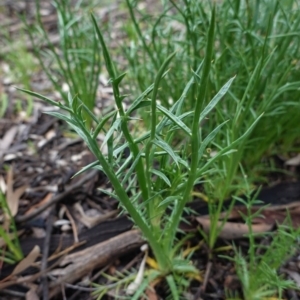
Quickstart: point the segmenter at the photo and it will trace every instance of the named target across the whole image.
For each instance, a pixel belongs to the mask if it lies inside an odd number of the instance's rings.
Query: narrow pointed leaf
[[[72,176],[72,178],[73,178],[93,168],[94,168],[99,165],[99,162],[97,161],[93,161],[95,162],[91,163],[84,167],[79,171]]]
[[[221,129],[228,121],[228,120],[219,125],[211,132],[209,134],[203,141],[199,149],[199,159],[201,159],[204,152],[210,142],[214,139],[217,134]]]
[[[128,171],[125,169],[128,169],[129,163],[130,165],[133,158],[132,154],[129,155],[129,156],[118,169],[117,173],[116,171],[116,176],[118,176],[122,174],[125,174],[123,173]]]
[[[151,168],[151,173],[157,176],[163,180],[168,186],[171,186],[171,182],[170,181],[166,176],[165,174],[158,170],[152,169]]]
[[[178,117],[173,114],[167,109],[164,107],[160,105],[157,105],[157,108],[168,118],[174,123],[178,126],[186,133],[190,136],[191,136],[191,131]]]
[[[116,119],[115,121],[107,133],[101,147],[102,148],[112,136],[115,130],[117,130],[117,129],[119,126],[121,122],[121,119]]]
[[[45,112],[45,114],[50,115],[62,120],[67,122],[69,123],[73,123],[75,125],[77,124],[75,120],[73,120],[67,115],[57,112]]]
[[[134,107],[130,109],[130,113],[131,113],[136,110],[141,108],[150,106],[151,105],[151,101],[149,100],[145,100],[143,101],[142,101],[134,106]]]
[[[126,183],[129,178],[133,173],[141,157],[142,152],[140,151],[138,155],[136,157],[132,163],[132,164],[124,177],[122,181],[122,185],[124,185]]]
[[[169,204],[174,202],[174,201],[178,199],[178,196],[170,196],[164,199],[164,200],[159,203],[158,207],[164,206],[165,205],[169,205]]]
[[[170,145],[166,143],[166,142],[162,140],[157,140],[157,139],[153,141],[154,144],[167,152],[172,158],[178,167],[178,160],[177,156],[173,150],[170,146]]]
[[[89,109],[85,103],[80,100],[83,108],[95,123],[98,124],[99,121],[98,120],[94,113]]]
[[[115,69],[113,63],[111,59],[102,34],[100,30],[94,15],[92,14],[91,13],[92,21],[93,21],[95,30],[100,42],[102,48],[104,60],[105,60],[106,67],[110,77],[113,79],[115,79]]]
[[[219,91],[209,103],[203,110],[200,116],[200,123],[218,103],[227,92],[231,85],[235,77],[234,77],[230,79]]]
[[[175,280],[173,276],[172,275],[168,275],[166,278],[168,285],[170,289],[172,295],[172,299],[175,300],[179,300],[180,298],[180,296],[178,288],[175,282]]]
[[[210,165],[222,155],[231,149],[236,146],[243,141],[243,139],[247,137],[247,136],[254,128],[258,122],[264,114],[263,112],[251,125],[244,134],[234,141],[228,146],[224,148],[217,153],[217,155],[212,158],[201,168],[197,171],[198,176],[202,176],[200,175],[207,170]]]
[[[31,96],[35,97],[44,101],[51,105],[58,107],[69,112],[72,112],[72,110],[66,106],[62,104],[59,102],[54,101],[46,97],[39,94],[25,89],[17,88],[19,90],[30,95]]]
[[[119,85],[123,79],[126,75],[126,72],[125,72],[120,75],[115,79],[114,78],[114,83],[117,85]]]
[[[98,135],[107,121],[112,117],[116,117],[115,116],[117,112],[115,111],[113,111],[109,113],[102,118],[100,122],[99,121],[97,122],[98,124],[92,136],[93,139],[97,138]]]
[[[140,95],[135,99],[129,108],[126,113],[126,115],[130,115],[135,109],[136,111],[136,106],[139,105],[140,102],[144,100],[143,99],[147,97],[153,90],[154,86],[154,84],[151,85]]]

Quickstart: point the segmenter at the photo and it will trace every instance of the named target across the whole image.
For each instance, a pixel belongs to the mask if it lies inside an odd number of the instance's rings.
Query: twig
[[[46,272],[48,260],[50,243],[51,233],[53,226],[53,214],[55,206],[53,206],[51,210],[50,214],[47,220],[46,233],[45,239],[44,242],[43,252],[41,264],[41,271],[43,274],[41,279],[41,283],[40,288],[42,288],[43,294],[43,300],[47,300],[49,299],[49,295],[48,280]]]
[[[90,282],[95,282],[97,278],[103,274],[107,270],[111,267],[112,263],[108,263],[107,265],[100,270],[94,275],[91,277]],[[78,289],[78,290],[73,293],[72,296],[70,296],[68,300],[74,300],[78,299],[78,296],[81,292],[82,291]],[[65,285],[68,286],[68,284]]]
[[[207,264],[206,270],[205,272],[204,279],[202,284],[198,289],[193,299],[196,300],[205,292],[207,285],[210,274],[211,273],[212,263],[210,260]]]

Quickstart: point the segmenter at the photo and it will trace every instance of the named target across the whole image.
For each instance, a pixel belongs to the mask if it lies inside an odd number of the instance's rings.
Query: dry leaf
[[[16,216],[17,212],[18,212],[19,200],[22,195],[25,191],[27,187],[26,186],[22,186],[18,188],[14,191],[13,188],[13,168],[10,168],[7,174],[7,185],[6,198],[7,204],[9,208],[12,215],[12,216]]]
[[[1,159],[3,155],[10,146],[14,139],[18,131],[18,127],[16,126],[14,126],[7,130],[3,138],[1,139],[0,140],[0,159]]]
[[[143,259],[141,263],[137,274],[133,282],[130,283],[126,289],[125,293],[128,295],[132,295],[137,291],[141,284],[143,280],[144,276],[146,262],[148,255],[148,246],[149,245],[145,244],[141,246],[141,251],[144,252],[145,252]]]
[[[298,154],[298,155],[289,159],[285,162],[286,165],[291,166],[299,166],[300,164],[300,154]]]
[[[6,192],[6,184],[4,179],[3,176],[0,176],[0,193],[1,191],[4,195]]]
[[[271,205],[262,209],[262,206],[253,206],[251,209],[251,216],[258,212],[257,211],[261,210],[258,216],[252,219],[252,227],[253,233],[263,233],[271,230],[278,224],[283,224],[289,215],[294,228],[298,228],[300,225],[300,201],[296,201],[288,204],[278,205]],[[247,208],[243,206],[238,206],[233,208],[229,215],[225,212],[221,213],[219,219],[217,226],[221,228],[224,218],[226,218],[226,222],[224,224],[219,236],[225,239],[233,239],[240,238],[248,234],[248,226],[246,225],[242,215],[248,215]],[[203,228],[204,232],[208,233],[210,229],[211,225],[210,219],[208,215],[202,216],[196,218]]]
[[[154,288],[154,285],[156,284],[151,283],[147,288],[145,292],[145,293],[147,297],[146,299],[151,300],[158,300],[159,298]]]
[[[53,194],[51,191],[50,193],[49,193],[40,201],[36,204],[31,206],[25,213],[25,215],[27,215],[34,211],[35,210],[43,205],[44,205],[50,201],[51,201]]]
[[[74,220],[67,207],[65,205],[65,211],[68,218],[71,224],[73,232],[74,240],[75,243],[78,243],[79,241],[78,236],[78,232],[76,224]]]
[[[28,300],[38,300],[40,299],[35,290],[31,288],[26,294],[25,299]]]
[[[32,265],[38,257],[40,254],[40,247],[36,245],[28,255],[21,261],[18,264],[14,269],[11,275],[10,276],[16,275],[22,272]]]
[[[112,217],[117,215],[119,211],[117,210],[113,210],[105,214],[104,215],[100,214],[97,216],[91,217],[87,215],[86,214],[83,209],[82,206],[78,203],[77,202],[74,206],[75,210],[76,210],[77,214],[76,216],[78,220],[88,228],[91,228],[104,221]]]
[[[247,235],[249,231],[248,225],[242,223],[226,222],[225,223],[221,231],[219,234],[219,237],[225,239],[235,239],[245,237],[246,233]],[[254,224],[252,225],[252,229],[253,233],[263,233],[269,231],[273,228],[273,224],[269,224],[262,223],[258,224]],[[211,227],[211,223],[209,217],[204,216],[206,217],[197,217],[196,219],[201,225],[205,233],[209,233],[210,227]],[[219,229],[222,225],[222,222],[218,221],[217,226]]]

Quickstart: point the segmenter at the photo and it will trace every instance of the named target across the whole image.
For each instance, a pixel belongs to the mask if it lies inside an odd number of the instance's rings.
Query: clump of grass
[[[284,263],[288,259],[294,254],[297,247],[299,232],[299,230],[292,229],[291,226],[285,226],[281,225],[276,233],[271,234],[272,242],[268,245],[266,249],[262,249],[261,245],[259,250],[258,246],[249,239],[250,243],[249,248],[249,256],[244,255],[240,250],[235,248],[235,258],[227,257],[227,258],[235,263],[236,271],[241,284],[242,295],[242,299],[250,300],[271,299],[276,296],[276,299],[283,299],[283,292],[289,289],[297,290],[300,288],[291,280],[287,279],[279,273],[279,269]],[[264,253],[259,255],[255,254],[259,251]]]
[[[288,280],[279,274],[279,270],[283,265],[296,251],[298,244],[299,229],[293,229],[290,218],[288,216],[284,225],[279,225],[277,231],[258,235],[253,232],[252,227],[254,218],[259,217],[264,207],[263,207],[255,213],[252,212],[252,207],[256,205],[262,205],[261,201],[257,199],[259,190],[254,194],[248,183],[246,175],[242,167],[240,172],[243,174],[246,200],[236,196],[236,200],[244,204],[247,209],[246,214],[242,216],[248,226],[248,241],[249,239],[248,255],[246,255],[239,249],[234,246],[235,252],[235,257],[226,257],[235,263],[237,275],[240,281],[243,299],[250,300],[268,299],[277,295],[278,299],[282,299],[284,291],[288,289],[298,289],[296,285],[292,280]],[[268,237],[271,242],[267,245],[257,244],[256,240],[263,236]]]
[[[9,67],[5,75],[10,77],[13,81],[19,83],[17,84],[22,84],[23,88],[27,89],[31,88],[32,73],[37,69],[37,63],[34,56],[26,49],[25,40],[20,37],[18,41],[13,41],[7,34],[5,39],[7,43],[13,50],[3,54],[5,60]],[[33,99],[28,95],[26,95],[26,116],[28,117],[32,114],[33,108]],[[5,112],[8,105],[7,98],[4,93],[0,95],[2,96],[1,103],[0,116],[3,116]],[[21,103],[19,103],[20,108],[18,110],[17,103],[16,108],[19,112],[23,110]]]
[[[80,172],[95,168],[104,172],[115,190],[109,195],[119,200],[120,204],[140,229],[151,248],[159,269],[146,278],[132,299],[138,299],[151,279],[165,278],[173,299],[180,299],[180,280],[198,272],[180,252],[180,243],[176,235],[186,203],[190,200],[195,184],[202,182],[208,195],[212,227],[207,241],[210,249],[214,247],[219,230],[217,223],[224,199],[231,195],[238,195],[244,185],[239,177],[239,165],[243,165],[252,180],[251,170],[261,159],[263,155],[276,152],[276,144],[291,145],[298,131],[283,136],[299,116],[296,112],[288,123],[285,112],[294,110],[299,104],[296,97],[298,93],[297,66],[291,62],[297,54],[297,42],[293,38],[300,22],[300,17],[292,12],[293,0],[282,4],[278,1],[253,2],[224,0],[217,11],[207,2],[192,1],[168,2],[163,6],[161,15],[153,21],[153,17],[140,12],[146,26],[136,17],[136,1],[126,0],[131,18],[130,34],[133,38],[130,48],[126,52],[131,68],[130,81],[134,97],[122,94],[121,85],[126,79],[126,74],[120,72],[111,57],[96,19],[92,15],[93,32],[90,36],[93,42],[92,50],[88,51],[84,47],[72,48],[83,37],[80,28],[74,32],[71,41],[68,31],[74,25],[79,26],[77,20],[65,22],[67,7],[61,8],[56,0],[61,23],[62,52],[58,54],[50,43],[50,48],[58,66],[58,74],[68,82],[71,91],[67,98],[54,76],[48,72],[49,77],[65,99],[65,103],[59,103],[36,93],[24,90],[28,94],[41,99],[60,108],[63,112],[54,112],[50,114],[67,122],[86,143],[97,159]],[[94,53],[95,49],[101,49],[112,87],[116,109],[100,116],[94,115],[93,106],[86,102],[85,92],[81,95],[75,88],[84,75],[76,67],[88,66],[82,70],[94,70],[94,63],[101,60],[97,55],[88,65],[85,54]],[[97,137],[102,132],[105,138],[100,148]],[[126,97],[129,101],[129,107],[125,108],[122,102]],[[86,91],[95,91],[94,86],[86,85]],[[101,149],[106,144],[109,153],[104,154]],[[276,115],[278,127],[271,126]],[[122,155],[128,147],[130,156]],[[140,121],[137,117],[142,119],[143,127],[140,131]],[[273,67],[275,62],[281,69]]]
[[[39,61],[40,65],[55,88],[60,94],[65,103],[68,102],[67,98],[68,92],[79,97],[88,108],[92,110],[95,106],[96,100],[96,95],[99,82],[99,75],[101,70],[101,66],[100,46],[97,40],[95,31],[89,22],[87,22],[87,13],[82,13],[88,10],[88,7],[84,8],[80,3],[74,6],[68,1],[55,0],[53,3],[56,9],[57,15],[57,25],[59,36],[59,40],[58,44],[51,40],[48,32],[43,25],[39,1],[36,1],[36,22],[30,25],[24,20],[35,54]],[[87,114],[86,119],[90,127],[92,121]]]
[[[299,41],[297,33],[300,29],[299,5],[297,1],[240,1],[224,0],[217,4],[217,16],[215,44],[211,71],[207,85],[207,93],[203,103],[207,103],[228,79],[236,75],[228,96],[202,124],[201,131],[205,134],[211,132],[216,125],[229,120],[210,146],[212,155],[230,144],[245,132],[256,119],[264,113],[254,130],[239,145],[235,150],[219,160],[216,166],[217,172],[205,180],[206,193],[214,200],[221,200],[239,192],[240,179],[239,164],[243,164],[252,182],[263,175],[266,168],[261,167],[262,158],[291,151],[300,134],[300,130],[297,123],[300,118],[299,83]],[[150,83],[166,52],[175,50],[180,51],[173,63],[178,67],[165,79],[158,97],[166,107],[178,98],[190,69],[195,70],[205,53],[206,35],[211,7],[211,1],[169,1],[159,8],[162,13],[149,14],[138,6],[136,1],[126,0],[133,26],[127,26],[131,45],[126,51],[135,82],[140,92]],[[193,89],[187,96],[184,106],[193,109],[196,94]]]
[[[199,125],[216,106],[226,93],[234,79],[230,79],[220,90],[207,105],[204,105],[208,79],[210,72],[214,40],[215,12],[213,9],[207,37],[206,55],[203,61],[194,73],[182,91],[181,95],[169,109],[157,102],[158,91],[161,84],[170,73],[167,69],[176,53],[168,56],[160,67],[153,83],[135,99],[131,103],[130,107],[125,109],[122,104],[124,97],[120,91],[120,85],[126,74],[119,74],[117,68],[111,58],[96,20],[92,15],[92,20],[100,43],[103,50],[103,55],[112,86],[115,102],[117,109],[98,119],[79,97],[69,95],[67,106],[30,91],[24,91],[32,96],[40,98],[62,109],[66,114],[55,112],[50,114],[67,122],[86,143],[97,159],[94,163],[86,167],[83,171],[93,167],[102,170],[106,175],[114,188],[113,197],[117,199],[135,223],[141,230],[152,250],[158,265],[158,270],[151,280],[161,277],[166,277],[173,299],[179,299],[179,291],[176,287],[176,283],[180,284],[181,275],[199,272],[187,260],[180,256],[180,247],[174,247],[177,243],[176,233],[186,204],[191,198],[191,194],[195,183],[206,173],[211,172],[210,168],[216,160],[226,153],[251,131],[256,122],[238,139],[224,149],[220,149],[219,153],[211,159],[202,160],[203,154],[207,146],[215,137],[226,122],[222,123],[205,136],[199,134]],[[145,132],[133,132],[131,124],[135,123],[134,112],[147,109],[150,116],[150,123]],[[192,86],[196,87],[195,108],[191,111],[185,111],[183,103]],[[172,145],[177,138],[177,132],[181,132],[186,138],[185,146],[180,149],[173,149]],[[108,154],[104,155],[98,145],[97,136],[101,131],[106,135],[102,145],[107,144]],[[95,129],[90,129],[86,123],[86,114],[96,123]],[[124,159],[122,154],[127,146],[130,152],[129,157]],[[142,284],[140,289],[136,292],[135,299],[142,293],[146,285]],[[170,209],[170,215],[165,214]],[[104,128],[110,128],[107,132]]]

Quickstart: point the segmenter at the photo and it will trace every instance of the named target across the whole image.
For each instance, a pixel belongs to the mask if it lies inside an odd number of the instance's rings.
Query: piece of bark
[[[105,241],[122,233],[131,229],[133,225],[131,221],[127,217],[123,216],[113,220],[109,220],[99,224],[92,228],[82,232],[79,236],[79,241],[83,243],[83,244],[77,247],[73,251],[80,251],[88,247],[91,247],[95,245]],[[74,239],[72,234],[60,235],[62,234],[54,234],[50,236],[49,255],[52,255],[58,249],[63,250],[70,247],[74,244]],[[44,250],[44,238],[36,238],[28,237],[25,239],[21,239],[21,248],[24,255],[26,255],[31,251],[33,247],[37,245],[41,248],[41,252],[45,251]],[[10,275],[14,267],[15,266],[10,265],[6,265],[1,271],[0,280]]]
[[[223,225],[222,223],[224,222],[218,220],[217,224],[217,228],[222,228],[219,233],[218,236],[219,238],[231,240],[234,239],[242,238],[249,234],[249,229],[248,225],[241,223],[235,223],[226,221]],[[256,234],[260,233],[264,233],[269,231],[273,228],[273,224],[261,223],[259,224],[252,224],[252,232]],[[210,232],[211,224],[209,217],[205,216],[203,217],[197,217],[196,219],[201,225],[204,232],[208,234]]]
[[[50,284],[50,294],[49,292],[50,299],[57,295],[61,290],[61,286],[65,283],[73,283],[90,273],[93,269],[98,268],[115,258],[131,251],[139,247],[145,242],[139,230],[131,230],[101,243],[78,252],[71,254],[64,258],[60,265],[62,266],[68,265],[62,270],[62,276],[60,276]],[[56,274],[53,270],[52,273]]]

